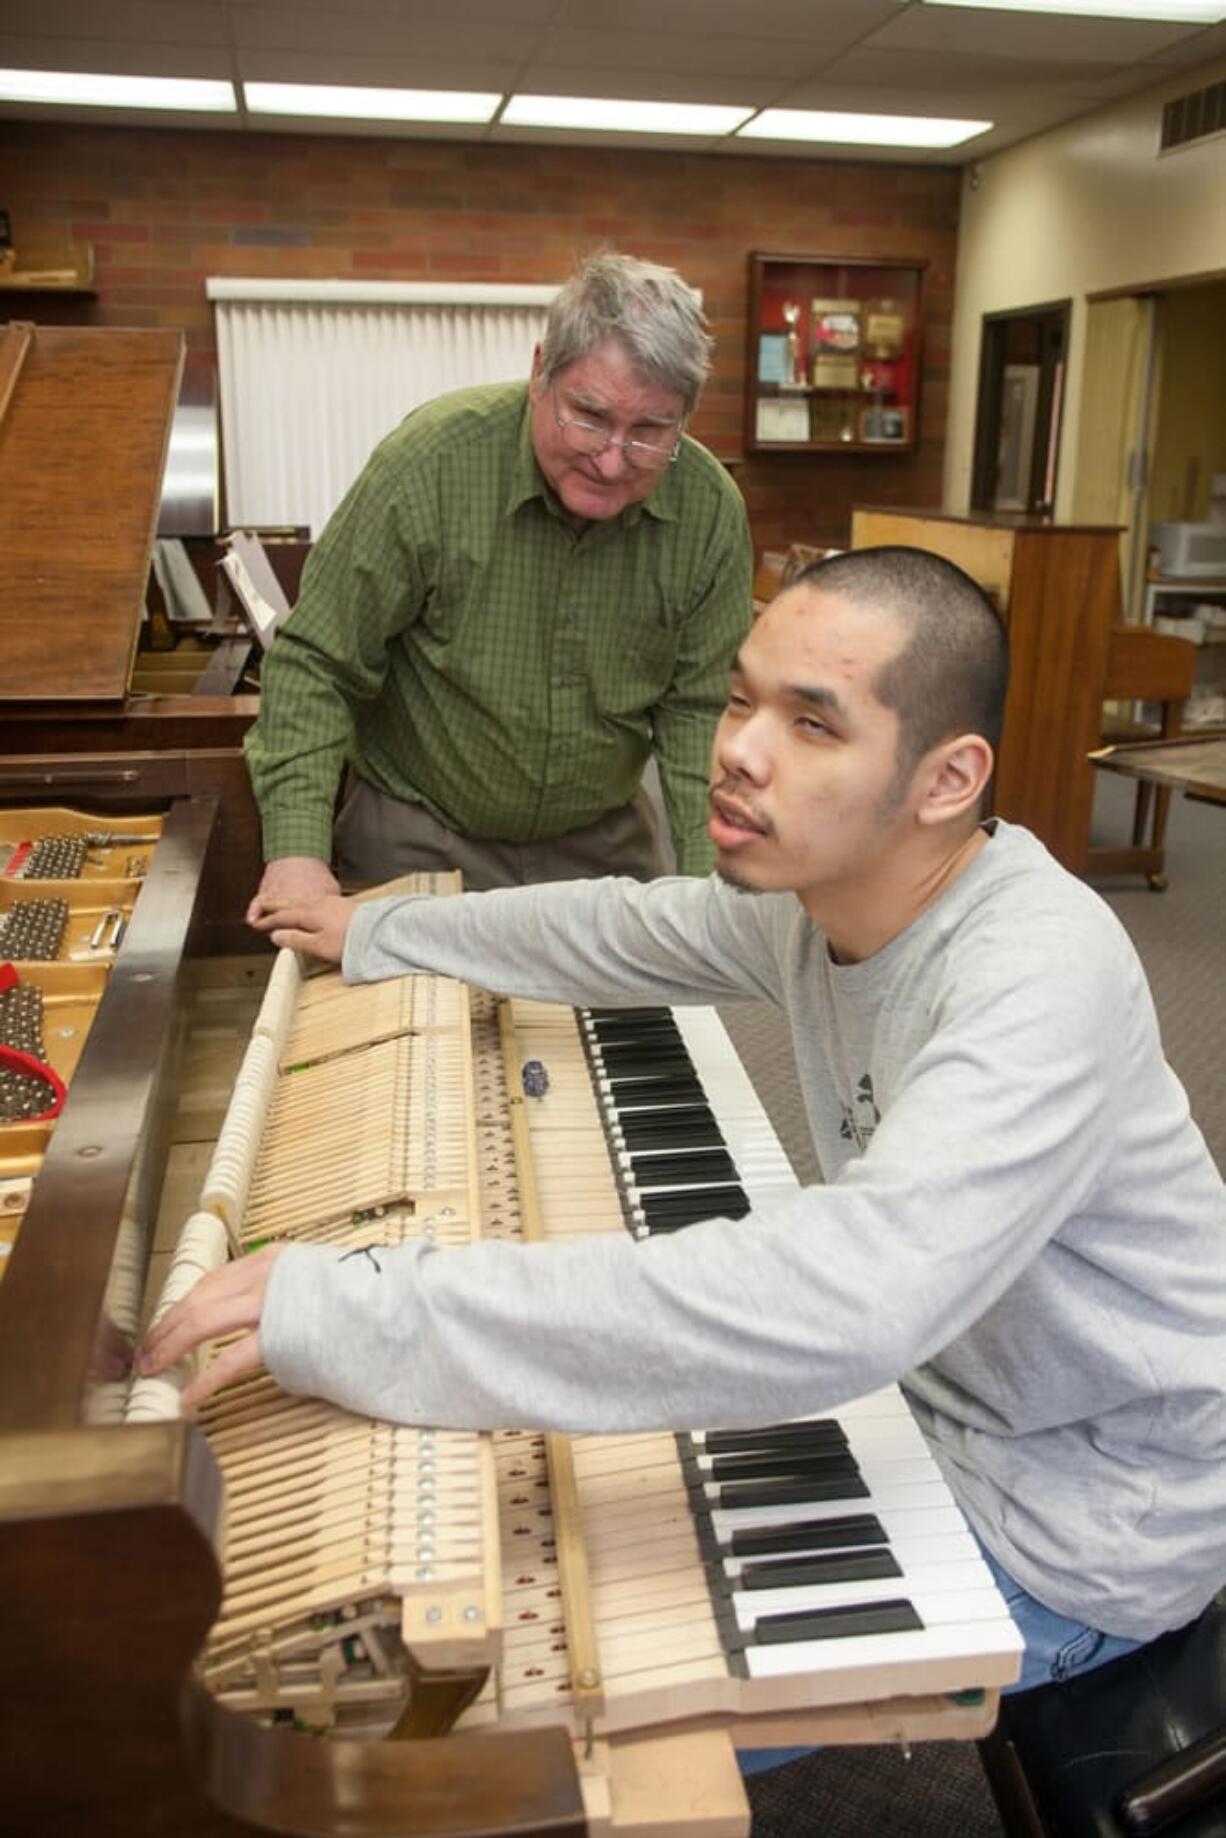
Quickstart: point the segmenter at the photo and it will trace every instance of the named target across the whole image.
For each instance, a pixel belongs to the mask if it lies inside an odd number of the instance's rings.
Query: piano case
[[[242,739],[259,707],[255,695],[149,694],[134,684],[162,481],[183,360],[183,334],[169,329],[53,328],[11,323],[0,332],[0,549],[5,561],[5,590],[0,599],[0,709],[5,735],[0,763],[0,807],[48,802],[108,813],[164,811],[173,797],[216,799],[220,813],[204,878],[201,947],[222,952],[253,948],[241,916],[260,873],[259,823],[242,756]]]

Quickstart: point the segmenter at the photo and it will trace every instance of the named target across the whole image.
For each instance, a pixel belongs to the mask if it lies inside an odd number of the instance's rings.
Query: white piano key
[[[854,1513],[874,1513],[885,1524],[887,1516],[923,1511],[949,1505],[952,1499],[943,1480],[935,1479],[907,1487],[896,1487],[871,1497],[816,1502],[788,1503],[768,1507],[727,1509],[718,1507],[711,1510],[710,1519],[717,1536],[724,1541],[731,1532],[768,1528],[804,1520],[842,1516]]]
[[[927,1626],[931,1619],[924,1606],[935,1599],[943,1604],[947,1597],[973,1596],[976,1592],[994,1591],[991,1574],[981,1559],[977,1557],[960,1561],[940,1562],[910,1569],[901,1576],[885,1576],[838,1583],[802,1585],[765,1591],[732,1591],[731,1603],[740,1629],[751,1632],[759,1620],[772,1615],[861,1604],[869,1604],[903,1598],[911,1602]]]
[[[785,1551],[725,1557],[720,1561],[724,1575],[733,1583],[747,1569],[769,1567],[772,1563],[815,1556],[854,1556],[859,1553],[888,1548],[905,1574],[938,1562],[957,1563],[979,1557],[979,1547],[970,1532],[960,1528],[961,1521],[950,1514],[941,1518],[943,1529],[938,1535],[925,1535],[902,1529],[889,1537],[883,1528],[882,1542],[870,1544],[803,1546]]]
[[[863,1484],[873,1496],[884,1500],[902,1491],[933,1483],[945,1484],[932,1458],[926,1455],[909,1460],[877,1460],[869,1458],[859,1462],[859,1476],[846,1476],[849,1484]],[[703,1491],[708,1499],[718,1500],[722,1487],[744,1485],[753,1486],[759,1483],[754,1476],[703,1482]],[[794,1476],[780,1475],[780,1482],[820,1480],[824,1477],[808,1475]],[[774,1477],[761,1477],[761,1485],[770,1486]]]

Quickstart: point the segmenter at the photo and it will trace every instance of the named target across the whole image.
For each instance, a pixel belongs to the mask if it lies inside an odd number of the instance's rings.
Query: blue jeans
[[[1025,1643],[1021,1675],[1017,1682],[1003,1688],[1005,1695],[1053,1682],[1061,1682],[1134,1651],[1140,1642],[1107,1634],[1063,1616],[1043,1606],[1023,1589],[980,1543],[980,1551]],[[737,1750],[737,1758],[743,1775],[755,1774],[814,1752],[810,1747]]]

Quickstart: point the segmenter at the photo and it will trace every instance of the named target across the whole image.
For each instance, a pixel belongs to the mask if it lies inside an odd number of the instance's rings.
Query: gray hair
[[[636,368],[651,382],[682,395],[687,415],[695,405],[710,368],[713,343],[695,293],[674,270],[611,251],[601,251],[582,261],[554,299],[541,347],[540,380],[549,385],[564,368],[582,359],[606,338],[615,337],[623,344]]]

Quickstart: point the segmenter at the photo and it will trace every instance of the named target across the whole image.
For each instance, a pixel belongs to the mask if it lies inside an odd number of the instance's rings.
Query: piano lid
[[[183,334],[173,329],[65,328],[9,324],[0,335],[0,670],[0,701],[122,699],[126,692],[144,604],[163,471],[183,358]]]

